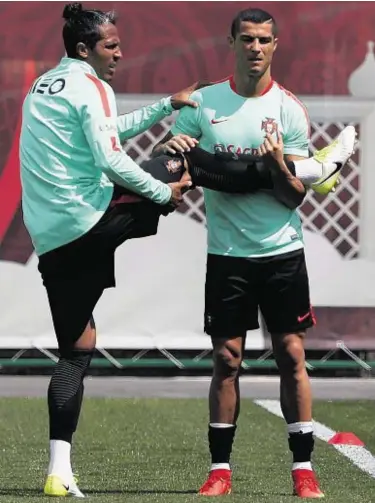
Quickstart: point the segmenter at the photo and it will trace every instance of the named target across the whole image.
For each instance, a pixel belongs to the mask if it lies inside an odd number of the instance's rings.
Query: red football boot
[[[198,493],[199,495],[208,496],[215,496],[230,495],[232,486],[231,481],[231,470],[223,469],[217,469],[215,470],[211,470],[207,479],[200,489]]]
[[[321,491],[315,473],[311,470],[301,469],[297,469],[292,471],[292,475],[294,490],[293,494],[301,498],[323,498],[324,496],[323,492]]]

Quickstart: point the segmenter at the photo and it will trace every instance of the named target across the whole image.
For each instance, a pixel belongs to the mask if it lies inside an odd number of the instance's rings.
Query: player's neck
[[[249,98],[262,96],[270,87],[272,82],[272,78],[270,72],[268,71],[263,75],[259,78],[254,76],[243,75],[236,70],[233,77],[237,93],[242,96]]]

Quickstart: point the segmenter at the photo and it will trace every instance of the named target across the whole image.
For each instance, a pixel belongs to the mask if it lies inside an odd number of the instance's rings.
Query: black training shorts
[[[156,235],[161,214],[167,214],[166,207],[136,196],[122,187],[115,186],[111,204],[97,224],[85,234],[76,240],[40,256],[38,267],[47,291],[54,327],[60,349],[70,349],[82,334],[92,315],[94,309],[104,290],[115,286],[115,252],[118,246],[129,239]],[[161,156],[144,162],[141,166],[156,178],[166,183],[178,181],[184,172],[181,160],[168,156]],[[129,264],[129,267],[137,267],[137,264]]]
[[[258,313],[260,309],[268,330],[272,334],[301,332],[312,326],[315,322],[310,302],[309,283],[304,253],[303,249],[275,256],[255,258],[240,258],[210,254],[207,258],[207,265],[205,295],[205,332],[213,337],[233,338],[244,336],[247,330],[259,328]]]

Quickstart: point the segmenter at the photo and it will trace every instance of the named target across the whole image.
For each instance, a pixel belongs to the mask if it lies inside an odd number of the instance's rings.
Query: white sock
[[[211,466],[210,471],[220,469],[227,470],[231,470],[230,465],[229,463],[212,463]],[[210,423],[210,426],[214,428],[231,428],[235,425],[232,424],[224,423]]]
[[[223,423],[209,423],[209,427],[210,426],[214,428],[230,428],[235,426],[233,424]]]
[[[308,470],[312,470],[312,466],[311,462],[297,462],[292,464],[292,471],[294,470],[301,469]]]
[[[305,433],[309,433],[313,432],[313,424],[310,420],[305,422],[300,422],[292,423],[287,425],[287,430],[289,434],[292,433],[300,433],[304,434]]]
[[[323,175],[323,164],[317,161],[313,157],[303,160],[294,161],[296,176],[304,185],[308,186],[318,181]]]
[[[71,451],[71,444],[68,442],[60,440],[50,440],[50,460],[48,470],[48,475],[52,474],[60,476],[65,482],[69,483],[73,476],[70,457]]]
[[[210,471],[221,469],[222,470],[231,470],[230,465],[229,463],[212,463],[211,466]]]

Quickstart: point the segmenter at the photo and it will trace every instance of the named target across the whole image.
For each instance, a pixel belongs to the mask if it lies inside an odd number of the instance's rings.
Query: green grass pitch
[[[79,475],[79,487],[88,495],[88,501],[108,503],[192,503],[203,499],[195,494],[206,475],[209,464],[207,440],[207,401],[195,399],[178,400],[172,399],[86,399],[73,451],[74,469]],[[298,500],[291,495],[292,490],[290,474],[291,458],[287,446],[285,427],[283,421],[260,408],[249,400],[243,400],[237,435],[232,458],[234,471],[233,480],[233,494],[215,501],[258,503],[294,503]],[[27,503],[47,499],[42,492],[48,457],[47,400],[10,398],[0,400],[0,503]],[[314,462],[327,502],[344,503],[375,503],[375,480],[361,471],[328,444],[317,440]],[[370,451],[375,453],[375,402],[315,402],[315,419],[338,431],[352,431],[363,440]]]

